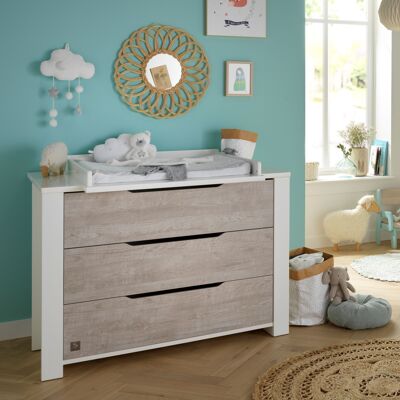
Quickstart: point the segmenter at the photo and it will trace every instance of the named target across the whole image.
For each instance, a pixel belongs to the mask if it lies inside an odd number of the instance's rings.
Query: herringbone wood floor
[[[252,391],[258,376],[274,363],[298,353],[323,346],[341,343],[359,339],[383,337],[400,338],[400,284],[378,282],[360,277],[349,269],[351,280],[358,292],[369,293],[386,298],[392,303],[394,311],[392,322],[387,326],[377,330],[353,332],[327,325],[308,328],[291,328],[289,337],[272,338],[262,331],[215,339],[151,351],[69,366],[65,367],[65,379],[40,383],[39,376],[39,352],[30,352],[30,338],[19,339],[0,343],[0,400],[169,400],[250,400]],[[335,263],[338,267],[348,265],[350,261],[360,255],[348,247],[336,255]],[[387,251],[388,246],[365,245],[361,255]]]

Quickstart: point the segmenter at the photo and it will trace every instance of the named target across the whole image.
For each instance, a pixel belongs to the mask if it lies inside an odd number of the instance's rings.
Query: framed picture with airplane
[[[251,37],[266,38],[267,12],[267,0],[207,0],[207,20],[206,35],[224,36]]]

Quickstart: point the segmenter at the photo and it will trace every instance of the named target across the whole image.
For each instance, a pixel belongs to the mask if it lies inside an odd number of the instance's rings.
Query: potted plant
[[[350,158],[356,166],[356,176],[361,177],[366,176],[368,171],[369,151],[367,147],[369,140],[373,137],[374,131],[366,126],[365,124],[361,123],[350,122],[346,129],[340,132],[339,132],[341,137],[346,145],[350,147],[351,151]]]

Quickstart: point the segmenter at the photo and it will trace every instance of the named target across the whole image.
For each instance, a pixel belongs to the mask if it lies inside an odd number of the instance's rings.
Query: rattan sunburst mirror
[[[153,24],[133,32],[123,44],[114,65],[114,78],[116,89],[121,96],[123,101],[129,105],[132,110],[142,113],[154,118],[173,118],[185,113],[195,106],[204,95],[209,85],[209,63],[205,52],[201,45],[188,33],[178,28],[163,25]]]

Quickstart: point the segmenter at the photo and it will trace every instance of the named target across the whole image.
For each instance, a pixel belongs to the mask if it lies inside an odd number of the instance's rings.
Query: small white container
[[[227,149],[227,153],[243,158],[252,159],[255,150],[258,134],[254,132],[247,131],[238,129],[222,129],[221,136],[221,151],[223,152]]]
[[[307,162],[305,165],[305,180],[308,181],[313,181],[318,179],[319,166],[319,162]]]

